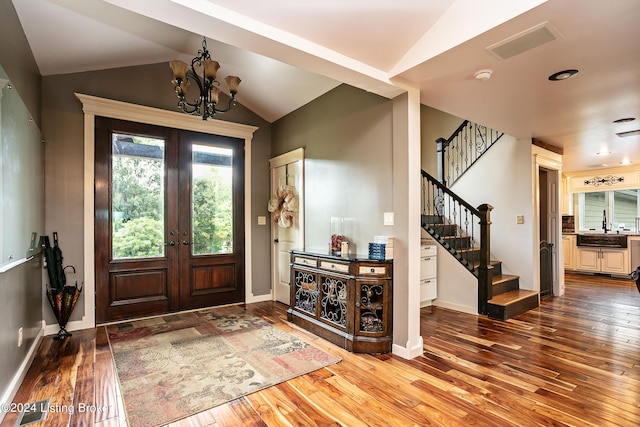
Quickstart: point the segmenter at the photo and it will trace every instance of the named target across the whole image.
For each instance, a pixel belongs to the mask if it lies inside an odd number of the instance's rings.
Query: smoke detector
[[[483,69],[475,72],[474,75],[475,79],[482,81],[484,81],[489,80],[492,74],[493,70],[489,69]]]

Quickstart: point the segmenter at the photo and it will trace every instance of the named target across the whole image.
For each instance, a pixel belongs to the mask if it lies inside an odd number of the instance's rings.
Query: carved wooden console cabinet
[[[305,251],[291,251],[290,307],[287,312],[288,320],[352,352],[367,353],[386,353],[391,351],[392,341],[392,325],[393,265],[391,260],[376,260],[354,257],[344,257]]]

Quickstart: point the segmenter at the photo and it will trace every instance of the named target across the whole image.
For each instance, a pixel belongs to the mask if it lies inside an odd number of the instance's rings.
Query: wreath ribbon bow
[[[270,199],[268,203],[268,211],[272,213],[273,221],[279,225],[280,227],[287,228],[292,225],[294,216],[298,209],[298,193],[293,185],[280,185],[277,190],[274,198]]]

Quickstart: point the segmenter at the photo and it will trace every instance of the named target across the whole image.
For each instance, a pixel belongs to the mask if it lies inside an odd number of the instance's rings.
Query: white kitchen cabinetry
[[[433,300],[437,298],[437,246],[433,243],[422,243],[421,248],[421,266],[420,289],[420,295],[421,307],[429,306]]]
[[[629,275],[629,251],[625,249],[589,248],[577,247],[577,270],[593,272]]]
[[[567,270],[575,270],[575,257],[576,239],[576,235],[562,235],[563,251],[563,256],[564,268]]]

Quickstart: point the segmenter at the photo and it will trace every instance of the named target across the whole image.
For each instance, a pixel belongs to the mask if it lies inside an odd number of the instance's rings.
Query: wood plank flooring
[[[421,310],[421,324],[425,355],[412,360],[405,360],[392,355],[354,355],[287,322],[284,305],[270,302],[246,305],[248,310],[325,351],[343,358],[342,362],[247,396],[176,423],[171,427],[216,426],[580,426],[640,426],[640,296],[633,281],[586,275],[566,275],[566,296],[546,298],[538,308],[504,322],[437,308]],[[72,338],[61,343],[46,337],[14,401],[24,403],[52,397],[51,403],[63,409],[72,405],[94,405],[104,410],[95,413],[63,410],[49,413],[47,419],[31,426],[127,426],[104,327],[93,330],[75,332]],[[1,426],[14,426],[18,414],[8,413]]]

